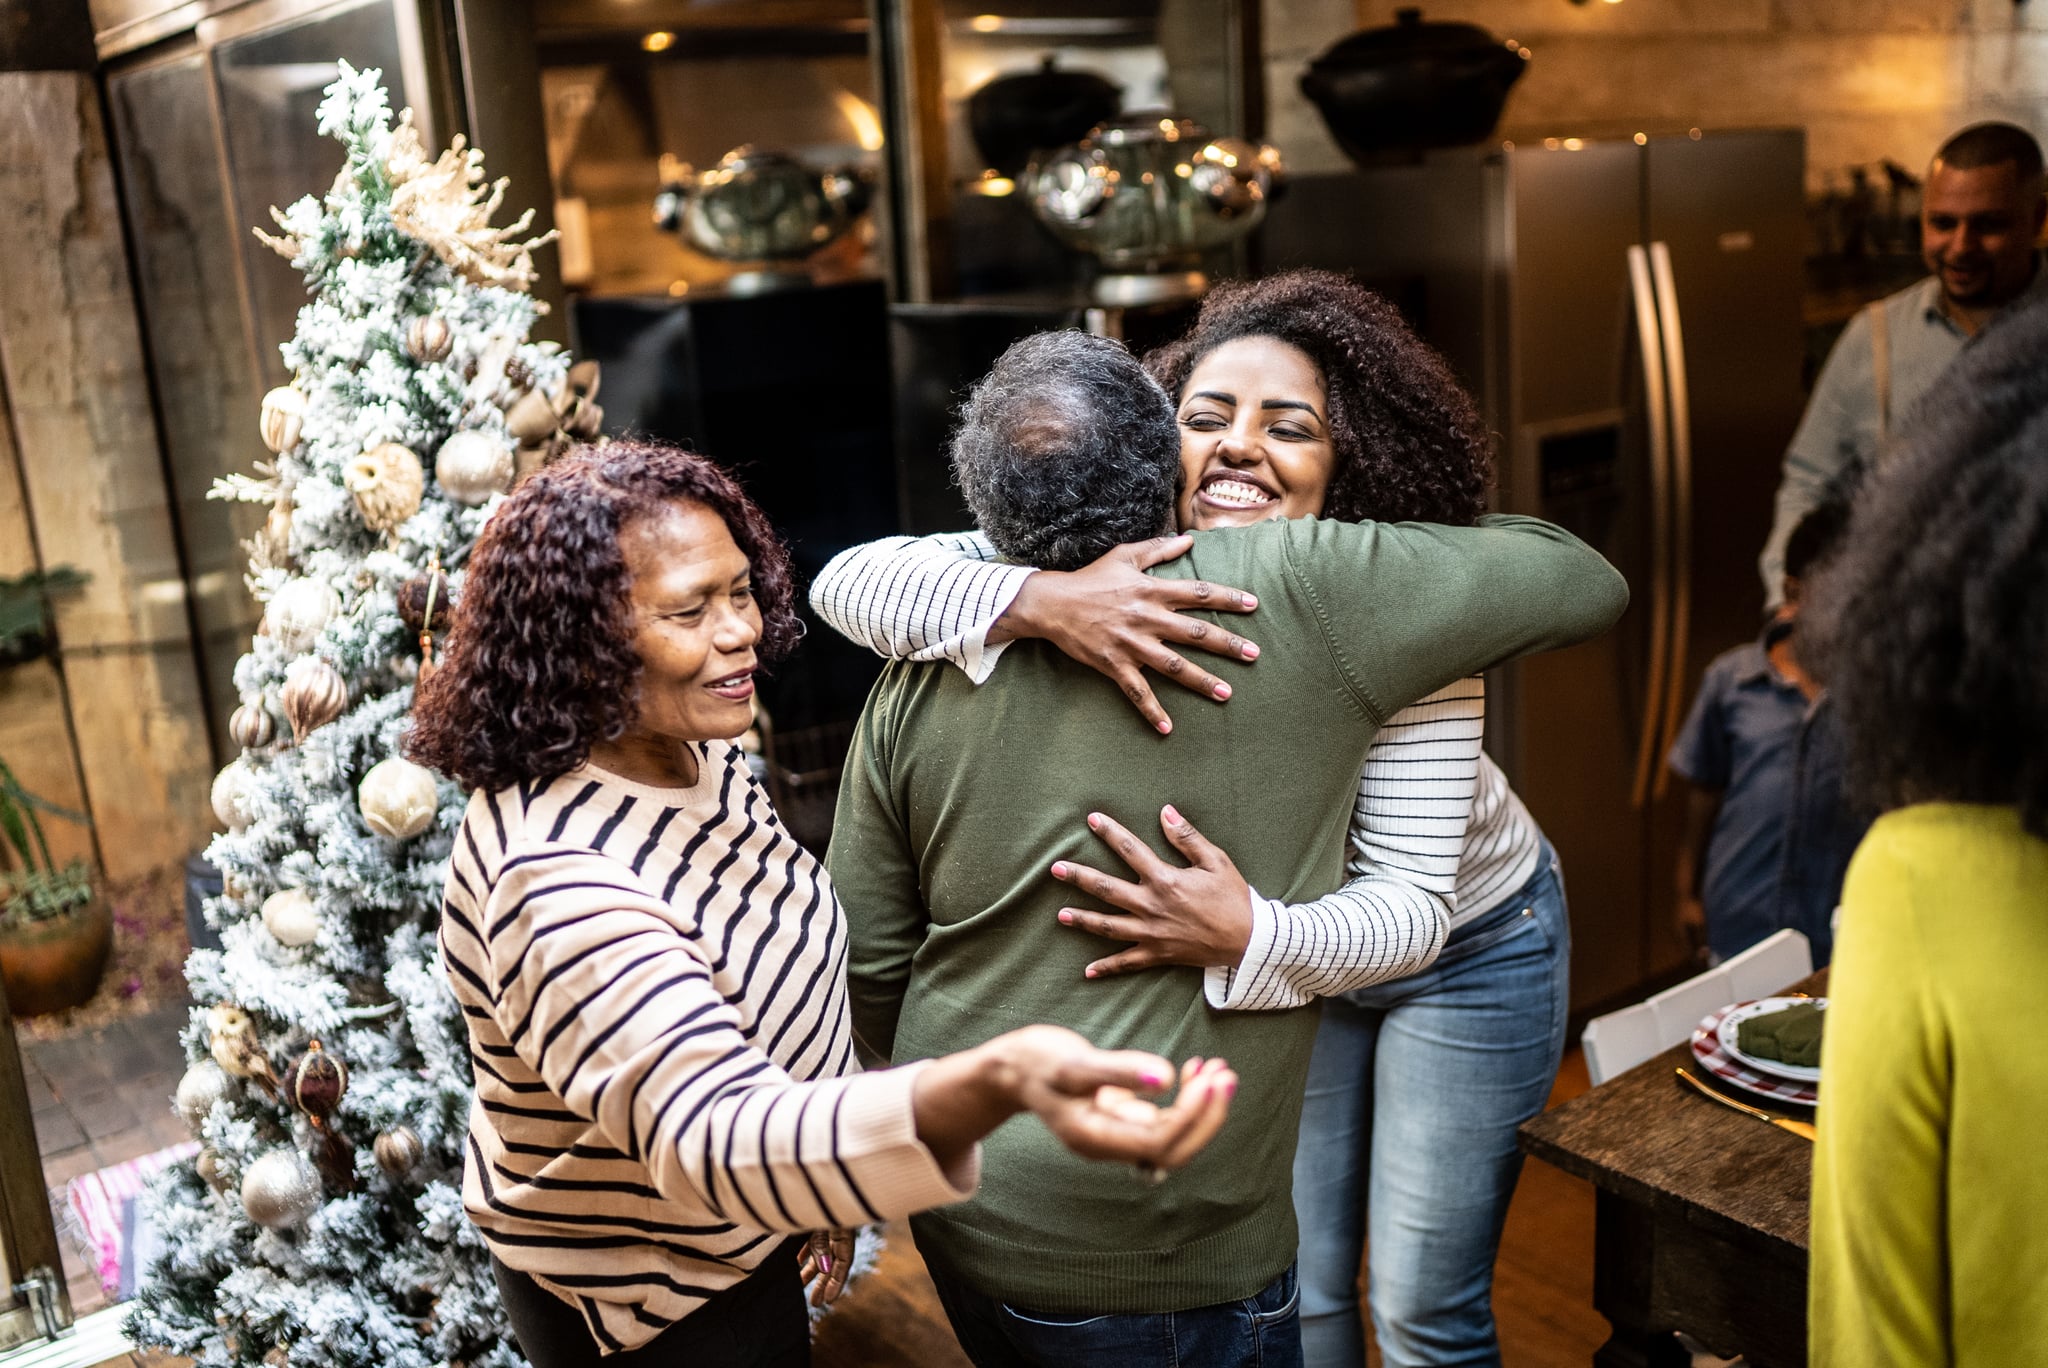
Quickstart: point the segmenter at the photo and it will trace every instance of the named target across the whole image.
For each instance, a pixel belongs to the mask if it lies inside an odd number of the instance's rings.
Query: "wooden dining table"
[[[1592,1359],[1599,1368],[1688,1368],[1690,1356],[1673,1336],[1681,1330],[1720,1355],[1742,1354],[1753,1368],[1802,1368],[1807,1360],[1806,1310],[1812,1142],[1698,1095],[1675,1076],[1682,1065],[1731,1096],[1789,1117],[1811,1120],[1811,1109],[1767,1103],[1706,1075],[1683,1043],[1524,1124],[1519,1137],[1523,1150],[1593,1184],[1596,1193],[1594,1303],[1613,1331]],[[1787,988],[1786,992],[1825,995],[1825,969]]]

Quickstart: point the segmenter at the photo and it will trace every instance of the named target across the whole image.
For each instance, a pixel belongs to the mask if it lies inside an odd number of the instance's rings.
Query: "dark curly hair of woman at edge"
[[[1852,793],[1877,810],[1937,801],[2016,806],[2026,831],[2048,838],[2048,368],[2048,308],[2036,307],[2000,320],[1969,348],[1966,366],[1906,418],[1896,451],[1878,477],[1864,482],[1837,556],[1815,585],[1801,626],[1851,745],[1848,772]]]
[[[763,631],[755,652],[765,666],[789,654],[804,630],[793,608],[794,586],[786,549],[765,518],[729,477],[703,458],[655,443],[625,440],[586,450],[539,471],[488,522],[471,556],[467,586],[454,614],[446,658],[424,686],[407,750],[411,757],[486,792],[550,779],[584,764],[594,742],[616,740],[636,721],[641,661],[632,643],[630,579],[619,537],[625,524],[679,502],[699,504],[717,514],[750,564]]]
[[[1393,305],[1343,274],[1304,268],[1261,279],[1221,283],[1206,296],[1194,325],[1185,336],[1146,355],[1146,365],[1170,395],[1181,397],[1192,371],[1215,349],[1242,338],[1273,338],[1297,348],[1313,361],[1327,390],[1329,436],[1337,461],[1321,516],[1336,520],[1423,521],[1468,527],[1484,512],[1491,471],[1491,439],[1475,405],[1442,357],[1417,337]]]

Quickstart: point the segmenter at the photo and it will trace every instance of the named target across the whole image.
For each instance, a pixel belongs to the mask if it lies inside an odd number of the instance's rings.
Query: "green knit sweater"
[[[1155,814],[1169,800],[1229,854],[1260,893],[1294,903],[1329,893],[1342,881],[1346,828],[1365,752],[1379,724],[1408,703],[1502,659],[1581,641],[1610,627],[1627,602],[1625,582],[1600,556],[1558,529],[1528,518],[1489,518],[1481,528],[1290,521],[1195,535],[1193,551],[1154,573],[1243,587],[1260,599],[1247,631],[1264,649],[1252,665],[1203,658],[1235,691],[1229,704],[1185,703],[1169,737],[1155,734],[1109,681],[1040,642],[1018,643],[992,681],[977,687],[945,665],[891,664],[868,700],[844,774],[828,868],[847,913],[854,1026],[868,1044],[897,1063],[947,1053],[1038,1020],[1071,1026],[1100,1046],[1227,1059],[1242,1078],[1228,1124],[1191,1166],[1154,1189],[1123,1167],[1075,1159],[1032,1117],[1013,1118],[985,1142],[982,1184],[975,1199],[914,1218],[922,1254],[992,1296],[1049,1312],[1159,1313],[1253,1295],[1289,1265],[1297,1243],[1289,1180],[1316,1011],[1216,1012],[1204,1003],[1200,969],[1174,968],[1092,982],[1081,971],[1113,945],[1057,923],[1057,909],[1086,898],[1046,872],[1061,857],[1116,870],[1118,862],[1085,828],[1086,812],[1108,811],[1171,859]]]

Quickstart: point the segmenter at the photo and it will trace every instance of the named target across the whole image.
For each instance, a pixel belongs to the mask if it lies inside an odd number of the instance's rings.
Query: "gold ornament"
[[[520,478],[562,456],[575,442],[599,440],[604,411],[595,403],[600,378],[598,362],[584,361],[571,366],[552,396],[528,389],[507,412],[507,428],[518,442],[517,473]]]
[[[359,785],[359,808],[367,825],[378,834],[393,839],[405,839],[425,831],[432,823],[440,805],[434,773],[401,757],[391,757],[372,767]]]
[[[305,395],[294,386],[287,385],[274,388],[267,392],[261,402],[260,433],[266,447],[275,454],[287,452],[299,445],[307,403]]]
[[[438,363],[446,358],[452,349],[453,333],[447,321],[437,314],[415,318],[407,327],[405,341],[406,350],[413,359],[422,364]]]
[[[263,524],[243,545],[249,556],[251,572],[289,567],[289,549],[292,520],[292,504],[289,496],[279,495]]]
[[[530,227],[533,215],[531,208],[504,228],[492,228],[488,221],[502,202],[510,179],[502,178],[485,188],[482,151],[469,148],[459,133],[439,158],[429,159],[409,110],[402,112],[390,142],[385,166],[393,187],[389,210],[395,227],[428,246],[446,265],[475,284],[524,291],[536,280],[530,252],[557,236],[553,231],[522,242],[516,239]]]
[[[340,596],[329,583],[307,578],[298,578],[286,582],[270,598],[263,615],[263,627],[283,648],[288,655],[298,655],[310,649],[327,623],[341,610]]]
[[[444,493],[462,504],[475,506],[510,488],[515,471],[514,453],[508,443],[498,435],[479,429],[466,429],[453,434],[443,442],[435,457],[435,476]]]
[[[213,1106],[226,1092],[230,1085],[228,1075],[218,1063],[210,1058],[192,1064],[181,1079],[176,1090],[174,1105],[178,1114],[195,1135],[199,1133]]]
[[[259,703],[243,703],[234,710],[229,721],[230,734],[237,744],[247,751],[267,746],[275,737],[275,723],[271,714]]]
[[[241,1187],[241,1198],[245,1211],[251,1220],[266,1227],[281,1228],[296,1224],[310,1214],[319,1203],[321,1192],[319,1177],[305,1158],[294,1149],[280,1148],[266,1153],[251,1164],[244,1175]]]
[[[396,1179],[403,1179],[410,1175],[424,1159],[424,1147],[419,1135],[409,1127],[401,1125],[379,1134],[374,1142],[373,1151],[376,1161],[386,1174]]]
[[[216,1192],[224,1192],[229,1184],[220,1155],[210,1147],[201,1148],[195,1159],[195,1172]]]
[[[294,734],[295,743],[301,742],[313,731],[340,716],[348,704],[348,691],[346,681],[334,666],[321,658],[308,656],[295,661],[287,672],[286,680],[280,692],[280,703]]]
[[[208,1008],[207,1019],[210,1052],[214,1061],[230,1075],[255,1079],[274,1090],[275,1074],[257,1040],[254,1020],[245,1012],[230,1002]]]
[[[424,488],[424,473],[418,457],[402,444],[386,441],[352,459],[344,469],[343,478],[366,525],[371,531],[386,532],[398,527],[419,510]]]
[[[253,773],[241,758],[230,763],[219,772],[211,788],[211,803],[216,816],[231,832],[239,832],[247,828],[252,819],[250,804],[253,794]]]
[[[321,924],[311,893],[302,888],[293,887],[281,890],[267,897],[261,907],[261,919],[267,931],[282,945],[295,948],[310,944],[317,938]]]

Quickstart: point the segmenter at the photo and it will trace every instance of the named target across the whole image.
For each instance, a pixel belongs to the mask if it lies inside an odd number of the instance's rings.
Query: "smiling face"
[[[1939,276],[1943,292],[1953,304],[1967,308],[1990,308],[2003,304],[2025,288],[2032,276],[2036,245],[2043,223],[2043,201],[2038,183],[2021,176],[2013,162],[1961,169],[1936,161],[1922,193],[1923,258],[1929,270]]]
[[[1246,337],[1227,342],[1213,350],[1189,373],[1178,408],[1184,485],[1176,513],[1182,530],[1204,530],[1321,514],[1336,464],[1329,433],[1327,391],[1314,361],[1297,347],[1270,337]]]
[[[693,782],[694,767],[680,743],[737,737],[751,725],[757,645],[763,622],[752,588],[752,568],[719,515],[700,505],[679,503],[627,524],[618,541],[631,581],[630,605],[636,650],[642,661],[637,720],[617,741],[593,747],[592,758],[600,766],[644,782]]]

